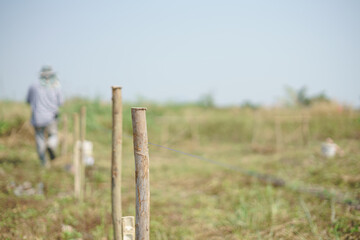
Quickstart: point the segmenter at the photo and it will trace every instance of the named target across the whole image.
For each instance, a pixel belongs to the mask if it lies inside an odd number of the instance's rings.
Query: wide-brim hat
[[[51,66],[46,65],[44,66],[43,66],[40,72],[40,78],[45,79],[47,79],[52,78],[56,76],[56,74],[53,70]]]

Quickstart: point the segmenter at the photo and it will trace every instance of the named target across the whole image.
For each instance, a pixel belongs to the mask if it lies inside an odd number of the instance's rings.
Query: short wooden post
[[[118,240],[122,239],[122,230],[121,219],[122,215],[121,196],[121,173],[122,137],[122,102],[121,87],[112,87],[112,102],[113,100],[112,109],[112,150],[111,173],[111,180],[112,188],[111,186],[112,198],[112,215],[114,235],[114,240]]]
[[[136,195],[136,240],[150,240],[150,195],[149,172],[149,162],[148,141],[146,121],[146,108],[132,108],[131,111],[132,115],[133,135],[134,154],[135,160]]]
[[[79,114],[74,112],[73,117],[73,131],[74,137],[73,135],[74,141],[73,152],[74,180],[74,193],[76,198],[80,199],[81,190],[80,167],[80,162],[79,141],[79,128],[80,124],[79,119]]]
[[[67,154],[68,142],[67,143],[68,133],[68,118],[66,114],[63,117],[63,138],[61,151],[61,155],[64,156]]]
[[[82,200],[84,199],[85,189],[85,172],[84,155],[85,157],[84,147],[86,131],[86,107],[84,106],[81,107],[80,118],[80,157],[79,166],[80,172],[80,183],[81,181],[80,188],[80,200]]]
[[[135,221],[133,216],[125,216],[127,217],[122,217],[122,222],[123,236],[123,240],[135,240]]]

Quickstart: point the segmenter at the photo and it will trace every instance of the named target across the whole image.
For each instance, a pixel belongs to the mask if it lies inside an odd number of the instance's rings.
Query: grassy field
[[[286,109],[276,108],[255,110],[243,108],[209,108],[193,104],[174,104],[162,105],[144,102],[133,104],[124,104],[124,121],[122,189],[123,216],[135,216],[135,195],[134,162],[131,137],[132,133],[130,106],[144,106],[148,108],[147,115],[149,141],[219,162],[235,168],[229,169],[155,146],[150,144],[151,228],[151,239],[360,239],[360,212],[348,204],[338,204],[335,200],[320,198],[292,189],[323,187],[330,193],[339,193],[343,202],[360,202],[360,112],[349,108],[340,108],[335,104],[320,104],[307,108]],[[36,154],[33,130],[29,122],[31,108],[23,103],[0,102],[0,239],[112,239],[110,180],[111,146],[111,105],[97,101],[74,99],[66,102],[61,111],[61,116],[67,114],[70,120],[70,132],[66,136],[60,131],[61,140],[66,138],[70,145],[68,154],[56,160],[49,169],[41,168]],[[93,142],[95,165],[86,169],[86,192],[85,201],[81,203],[73,198],[73,175],[65,169],[65,163],[72,163],[72,114],[79,111],[82,105],[87,106],[87,139]],[[288,187],[277,187],[240,173],[238,169],[276,176],[286,181]],[[321,143],[329,136],[343,149],[343,155],[328,159],[321,156]],[[44,186],[44,194],[16,196],[14,189],[26,181],[35,187],[42,182]]]

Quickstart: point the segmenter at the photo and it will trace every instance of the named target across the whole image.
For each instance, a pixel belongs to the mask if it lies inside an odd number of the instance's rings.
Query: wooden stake
[[[111,180],[112,188],[111,186],[112,198],[112,215],[114,235],[114,240],[118,240],[122,239],[122,226],[121,219],[122,215],[121,196],[121,173],[122,137],[122,104],[121,87],[112,87],[112,102],[113,100],[112,109],[112,150],[111,173]]]
[[[81,202],[84,198],[85,190],[85,172],[84,155],[85,157],[84,147],[86,131],[86,107],[84,106],[81,107],[80,120],[80,157],[79,166],[80,172],[80,183],[81,181],[80,188],[80,198]]]
[[[149,172],[149,164],[148,141],[146,121],[146,108],[132,108],[131,111],[132,115],[133,135],[134,154],[135,160],[136,193],[136,240],[150,240],[150,195]]]
[[[76,198],[80,199],[81,191],[80,167],[80,162],[79,141],[79,128],[80,124],[79,119],[79,114],[74,112],[73,117],[73,121],[74,141],[73,157],[74,175],[74,193]]]
[[[61,155],[64,156],[67,154],[68,142],[67,143],[68,133],[68,118],[66,114],[64,114],[63,119],[63,139],[61,151]]]

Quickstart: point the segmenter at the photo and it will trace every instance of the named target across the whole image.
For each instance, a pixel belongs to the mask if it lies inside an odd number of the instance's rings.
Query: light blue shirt
[[[51,86],[43,85],[39,82],[32,85],[29,89],[27,97],[27,102],[31,105],[32,111],[32,115],[31,122],[33,126],[38,127],[45,127],[54,120],[59,108],[63,103],[63,97],[60,86]]]

